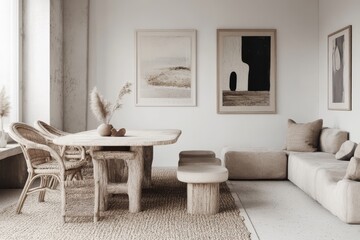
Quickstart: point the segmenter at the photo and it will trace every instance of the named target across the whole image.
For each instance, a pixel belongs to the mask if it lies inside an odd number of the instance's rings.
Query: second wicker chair
[[[93,173],[92,164],[92,160],[90,155],[89,150],[81,146],[54,146],[54,149],[59,152],[60,155],[65,157],[65,159],[72,159],[72,160],[76,159],[81,160],[85,159],[88,163],[85,169],[85,175],[91,177],[92,177]],[[64,136],[70,134],[67,132],[65,132],[58,129],[42,121],[39,120],[34,123],[34,127],[44,134],[53,139],[54,138]]]

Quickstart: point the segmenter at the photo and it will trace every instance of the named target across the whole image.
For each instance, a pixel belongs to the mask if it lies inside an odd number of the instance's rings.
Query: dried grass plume
[[[1,118],[9,116],[10,110],[10,104],[8,96],[6,94],[5,87],[2,87],[1,91],[0,92],[0,116]]]
[[[98,120],[104,123],[108,123],[109,121],[108,117],[110,113],[110,109],[111,105],[98,91],[96,87],[94,87],[91,93],[90,98],[90,106],[92,111],[94,115],[97,119]]]
[[[122,104],[122,100],[123,96],[130,93],[131,91],[131,87],[132,83],[126,82],[120,90],[115,103],[113,104],[112,104],[105,99],[104,98],[98,91],[96,87],[92,90],[90,97],[90,106],[93,113],[96,118],[100,121],[106,124],[109,124],[114,112],[120,108]]]

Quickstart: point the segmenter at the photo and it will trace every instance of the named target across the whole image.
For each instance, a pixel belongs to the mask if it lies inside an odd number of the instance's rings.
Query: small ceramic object
[[[99,125],[97,129],[98,134],[101,136],[111,136],[111,129],[113,129],[113,126],[111,124],[107,124],[103,123],[104,124]]]
[[[117,137],[121,137],[125,135],[126,131],[126,129],[124,128],[120,128],[122,129],[117,130],[114,128],[112,129],[111,130],[111,136]]]

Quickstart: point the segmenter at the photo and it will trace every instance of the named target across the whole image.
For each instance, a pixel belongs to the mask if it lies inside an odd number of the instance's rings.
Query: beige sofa
[[[321,131],[320,136],[320,151],[316,152],[286,152],[288,157],[287,165],[282,164],[278,169],[281,175],[287,169],[287,178],[306,193],[320,203],[324,207],[343,221],[347,223],[360,223],[360,182],[347,179],[344,178],[349,161],[343,161],[335,159],[335,154],[339,149],[342,143],[346,141],[348,137],[348,133],[335,129],[330,129],[326,128]],[[226,167],[233,168],[237,157],[242,156],[234,153],[233,149],[226,148],[222,154]],[[245,178],[237,174],[235,179],[251,179],[248,172]],[[247,166],[242,164],[243,173]],[[242,160],[238,159],[239,164],[246,162]],[[229,173],[232,171],[229,169]],[[254,174],[256,177],[258,174]]]
[[[320,152],[288,152],[288,179],[310,196],[343,221],[347,223],[360,223],[360,182],[347,179],[344,178],[349,162],[338,160],[334,157],[340,148],[341,144],[348,139],[348,133],[337,129],[332,129],[326,128],[321,131],[319,143]]]
[[[290,153],[288,156],[288,179],[310,196],[343,221],[347,223],[360,223],[360,182],[344,179],[348,163],[348,161],[340,161],[335,158],[334,154],[323,152],[315,152],[311,153]]]

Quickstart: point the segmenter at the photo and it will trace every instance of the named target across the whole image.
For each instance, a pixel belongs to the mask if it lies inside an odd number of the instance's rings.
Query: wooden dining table
[[[181,130],[173,129],[160,129],[158,130],[127,130],[125,136],[121,137],[104,137],[99,135],[96,130],[86,131],[59,137],[53,140],[54,144],[65,146],[75,146],[90,147],[90,151],[93,161],[94,169],[95,191],[94,221],[97,221],[101,212],[107,210],[107,204],[108,194],[126,193],[129,197],[129,211],[135,213],[141,211],[141,194],[142,186],[151,186],[151,171],[153,159],[153,146],[158,145],[166,145],[176,143],[181,134]],[[112,183],[108,182],[107,161],[111,159],[121,159],[126,161],[128,166],[128,178],[127,183]],[[104,147],[118,147],[121,146],[130,146],[130,151],[104,150]]]

